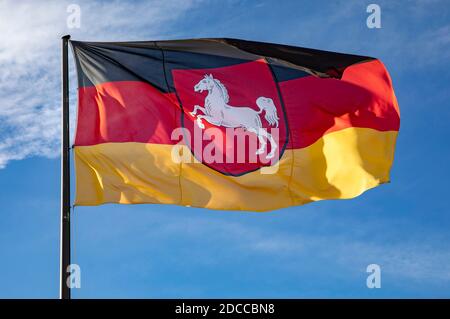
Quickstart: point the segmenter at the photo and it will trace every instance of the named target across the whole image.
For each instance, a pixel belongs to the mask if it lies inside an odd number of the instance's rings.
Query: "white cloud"
[[[172,22],[199,2],[193,0],[161,1],[138,1],[128,4],[118,1],[99,2],[83,1],[52,2],[26,1],[8,1],[0,1],[0,168],[4,168],[9,161],[22,159],[31,156],[57,157],[59,153],[60,129],[60,36],[71,32],[73,39],[92,40],[120,40],[153,39],[167,36]],[[81,29],[68,29],[66,25],[67,7],[70,3],[78,3],[81,8]],[[75,104],[75,79],[72,71],[71,88],[72,129],[73,125]]]
[[[450,25],[443,11],[447,4],[446,0],[431,0],[399,1],[379,0],[374,3],[381,6],[381,17],[382,25],[381,29],[369,29],[366,25],[366,18],[370,14],[366,12],[366,7],[372,1],[348,0],[348,1],[328,3],[318,12],[299,13],[296,33],[286,32],[281,28],[283,42],[288,42],[300,45],[326,49],[330,50],[371,56],[378,58],[389,64],[390,69],[406,70],[417,69],[422,71],[432,67],[440,67],[450,62],[450,44],[449,35]]]
[[[365,266],[371,263],[376,263],[382,266],[383,273],[396,277],[413,280],[417,280],[428,283],[450,283],[450,266],[448,262],[450,258],[450,251],[443,247],[438,247],[434,244],[405,242],[385,243],[381,245],[377,242],[369,239],[365,241],[351,237],[330,234],[330,236],[322,237],[309,235],[283,234],[277,233],[268,238],[261,234],[248,243],[249,248],[257,252],[271,256],[283,256],[295,263],[305,258],[327,260],[330,264],[339,265],[351,271],[357,276],[365,271]],[[292,256],[296,256],[294,261]]]
[[[206,223],[201,220],[193,220],[179,222],[185,230],[190,228],[190,236],[195,236],[212,239],[221,233],[227,242],[234,237],[236,248],[240,251],[283,261],[287,271],[298,272],[305,260],[323,260],[332,265],[338,265],[346,269],[356,277],[365,274],[365,267],[372,262],[380,265],[384,274],[397,278],[399,282],[405,283],[409,280],[430,284],[447,285],[450,281],[450,250],[444,245],[437,245],[436,242],[443,242],[446,240],[437,236],[431,236],[418,242],[417,240],[393,239],[387,240],[389,232],[393,232],[395,227],[380,221],[375,227],[372,223],[360,222],[350,222],[346,220],[343,224],[347,229],[364,229],[363,233],[358,235],[353,231],[349,233],[343,233],[337,228],[324,237],[319,233],[298,231],[294,233],[290,232],[264,229],[235,222],[229,222],[223,221]],[[386,232],[384,240],[380,242],[380,238],[370,238],[370,234],[382,236],[376,232],[381,228]],[[172,228],[177,223],[171,222]]]
[[[229,218],[197,216],[171,216],[165,212],[161,213],[154,211],[150,217],[144,216],[134,219],[127,219],[127,223],[121,222],[121,228],[113,232],[106,226],[103,231],[96,228],[91,233],[92,238],[83,238],[88,242],[95,241],[100,244],[113,241],[130,233],[142,235],[141,240],[145,242],[166,242],[169,238],[187,244],[172,257],[174,263],[181,263],[195,255],[195,260],[200,264],[213,265],[238,256],[249,256],[249,258],[263,259],[294,276],[305,272],[302,268],[305,264],[325,264],[341,267],[341,272],[330,270],[330,272],[348,281],[349,274],[355,278],[365,278],[367,265],[374,263],[381,265],[383,274],[395,279],[390,281],[402,285],[413,285],[418,282],[424,285],[448,285],[450,281],[450,249],[445,245],[436,243],[444,243],[448,240],[440,234],[430,235],[426,238],[404,238],[397,236],[397,225],[391,220],[380,220],[375,223],[370,220],[351,221],[347,219],[337,222],[335,218],[330,219],[329,213],[320,213],[315,205],[313,210],[317,220],[323,220],[316,230],[306,231],[301,227],[295,231],[278,229],[269,221],[273,218],[269,216],[249,216],[238,218]],[[305,213],[309,208],[303,207],[303,217],[294,219],[297,224],[308,223]],[[208,240],[208,250],[202,250],[204,239]],[[147,254],[154,253],[155,246],[149,245]],[[220,252],[220,257],[210,252],[215,249]],[[121,217],[109,217],[110,222],[117,218],[123,221]],[[78,214],[87,213],[79,208]],[[272,214],[281,214],[289,212],[275,212]],[[268,221],[260,221],[266,217]],[[260,219],[256,222],[250,219]],[[323,229],[327,230],[324,236]]]

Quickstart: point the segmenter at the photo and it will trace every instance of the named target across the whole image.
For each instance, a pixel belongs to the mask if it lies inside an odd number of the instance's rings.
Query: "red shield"
[[[198,69],[176,69],[172,70],[175,88],[183,109],[181,123],[187,131],[185,141],[197,159],[214,170],[226,175],[239,176],[266,166],[274,165],[282,155],[288,141],[288,126],[285,112],[279,89],[269,66],[264,59],[250,62],[218,68]]]

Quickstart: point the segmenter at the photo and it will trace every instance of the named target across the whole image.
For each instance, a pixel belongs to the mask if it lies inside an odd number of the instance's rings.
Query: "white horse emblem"
[[[262,96],[257,98],[256,103],[260,111],[256,111],[249,107],[236,107],[228,104],[229,100],[228,92],[226,88],[218,79],[214,79],[212,75],[207,75],[194,86],[194,91],[201,93],[205,90],[209,92],[205,99],[204,106],[195,105],[193,111],[189,113],[195,117],[198,125],[201,129],[204,129],[203,119],[214,125],[233,128],[243,128],[248,131],[256,134],[260,143],[260,148],[256,151],[256,155],[263,154],[267,146],[266,140],[270,142],[271,149],[269,154],[265,157],[269,159],[274,157],[277,148],[277,144],[271,134],[264,129],[261,121],[260,114],[265,110],[265,118],[270,125],[278,128],[278,117],[276,108],[272,99]],[[204,114],[196,116],[198,109]]]

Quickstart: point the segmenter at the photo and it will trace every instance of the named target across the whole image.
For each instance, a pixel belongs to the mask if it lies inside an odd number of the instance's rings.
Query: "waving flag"
[[[74,149],[76,170],[76,205],[96,205],[106,203],[159,203],[229,210],[266,211],[326,199],[352,198],[377,185],[388,182],[400,120],[399,112],[390,77],[382,63],[374,58],[281,45],[232,39],[197,39],[193,40],[100,43],[72,41],[78,75],[78,117]]]

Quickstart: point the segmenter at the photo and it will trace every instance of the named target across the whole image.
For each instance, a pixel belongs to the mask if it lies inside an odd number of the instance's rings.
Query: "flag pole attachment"
[[[69,120],[69,86],[68,63],[68,46],[70,35],[66,35],[62,37],[62,60],[61,68],[62,73],[61,120],[61,207],[60,249],[60,299],[71,299],[71,292],[67,282],[69,276],[68,269],[70,262],[71,245],[70,244],[70,161]]]

